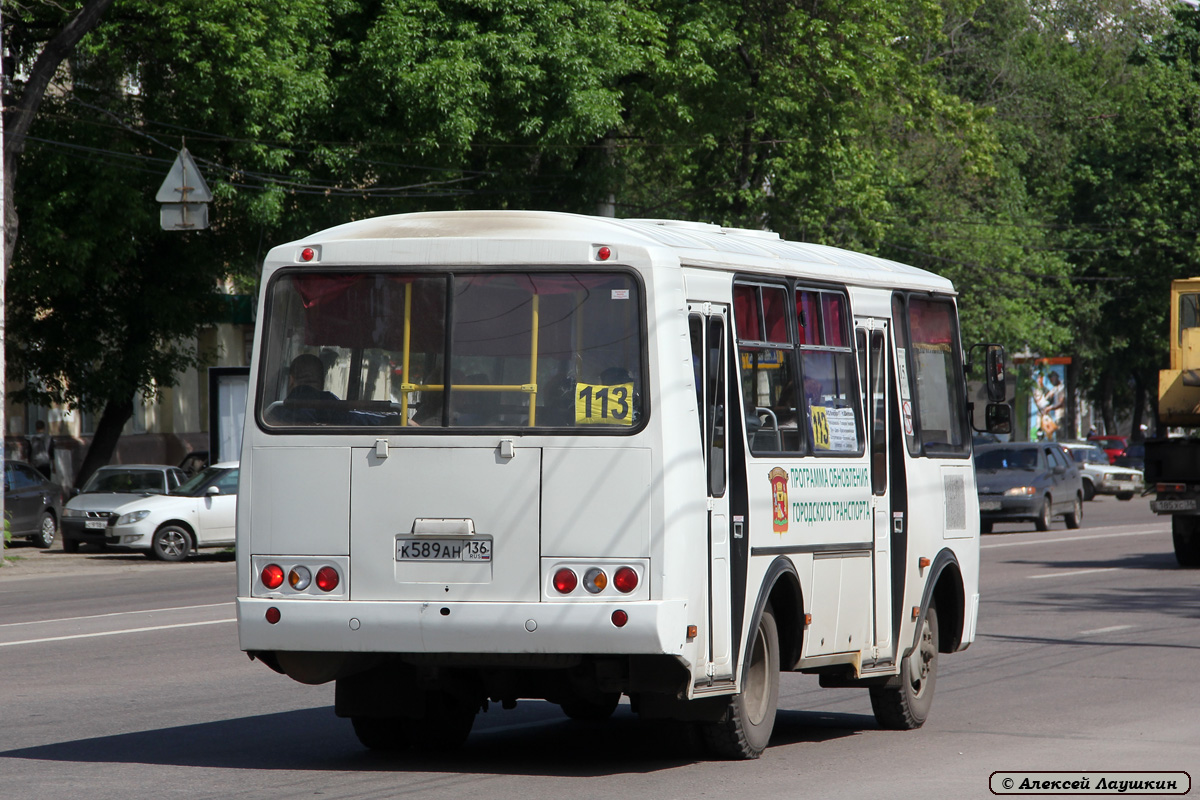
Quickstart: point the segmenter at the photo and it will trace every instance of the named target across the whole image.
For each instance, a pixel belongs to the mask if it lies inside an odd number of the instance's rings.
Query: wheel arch
[[[803,646],[804,616],[803,594],[796,568],[792,561],[785,556],[779,556],[772,563],[764,576],[755,605],[752,620],[757,621],[767,603],[771,604],[778,632],[781,669],[791,671],[799,661]]]
[[[966,598],[961,568],[953,551],[944,547],[937,555],[930,566],[930,573],[923,592],[921,608],[914,635],[913,647],[921,628],[921,623],[931,602],[936,603],[939,641],[938,652],[949,653],[957,651],[962,643],[966,609]]]

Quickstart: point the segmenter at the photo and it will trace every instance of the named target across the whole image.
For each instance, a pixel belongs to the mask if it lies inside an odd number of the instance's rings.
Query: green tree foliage
[[[1095,323],[1101,336],[1095,340],[1098,395],[1109,417],[1122,402],[1134,405],[1134,430],[1142,419],[1144,398],[1157,399],[1157,370],[1167,367],[1168,289],[1171,279],[1200,275],[1200,207],[1197,194],[1200,176],[1200,11],[1182,5],[1174,11],[1172,26],[1164,34],[1138,44],[1128,63],[1135,69],[1134,80],[1124,90],[1119,109],[1102,125],[1090,129],[1072,166],[1075,177],[1067,221],[1081,246],[1074,258],[1077,273],[1097,281]]]
[[[177,380],[178,371],[200,360],[189,338],[221,312],[217,283],[239,263],[250,264],[253,221],[270,215],[270,194],[236,192],[237,173],[267,170],[280,163],[278,142],[294,137],[307,108],[325,101],[323,51],[311,45],[310,34],[326,23],[323,3],[122,0],[79,48],[48,94],[31,132],[14,192],[25,211],[23,231],[8,278],[8,372],[28,381],[18,400],[59,403],[102,412],[93,443],[78,472],[80,480],[109,460],[138,395],[149,397]],[[216,218],[227,222],[201,234],[160,231],[155,196],[185,132],[221,130],[220,143],[210,145],[198,134],[199,147],[231,167],[230,180],[217,184]],[[36,30],[22,30],[31,52],[36,49]]]

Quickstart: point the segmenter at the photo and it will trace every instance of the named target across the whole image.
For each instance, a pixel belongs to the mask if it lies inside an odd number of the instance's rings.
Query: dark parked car
[[[76,552],[81,543],[105,545],[107,528],[114,510],[139,496],[166,494],[180,486],[188,478],[182,470],[174,466],[143,464],[139,465],[113,465],[99,468],[86,483],[79,494],[67,502],[62,514],[62,545],[65,552]]]
[[[982,532],[990,532],[995,522],[1032,520],[1039,531],[1048,531],[1053,517],[1062,515],[1068,528],[1079,528],[1082,522],[1083,506],[1083,491],[1080,470],[1073,460],[1059,444],[1051,442],[988,444],[975,449],[974,459],[977,477]]]
[[[1143,444],[1130,444],[1121,454],[1114,459],[1113,465],[1140,470],[1144,471],[1145,459],[1145,448]]]
[[[15,461],[4,461],[4,496],[5,510],[12,538],[26,537],[38,548],[47,548],[51,546],[57,531],[62,509],[62,490],[60,485],[48,480],[39,472],[27,463]]]

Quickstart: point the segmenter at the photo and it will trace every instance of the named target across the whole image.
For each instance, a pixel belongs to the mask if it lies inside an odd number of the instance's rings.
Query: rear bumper
[[[240,649],[251,651],[306,651],[374,653],[440,653],[513,654],[528,653],[649,654],[684,655],[688,622],[685,601],[635,601],[624,603],[370,602],[238,597],[237,606]],[[612,613],[619,609],[628,613],[628,623],[619,628],[612,623]],[[275,625],[265,621],[268,608],[278,608],[281,617]]]

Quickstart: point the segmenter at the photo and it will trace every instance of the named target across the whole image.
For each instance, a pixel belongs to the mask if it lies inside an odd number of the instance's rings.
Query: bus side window
[[[795,350],[792,340],[786,305],[787,291],[783,286],[767,284],[737,284],[734,288],[734,313],[738,344],[738,354],[750,453],[759,454],[800,451],[804,440],[795,376]]]

